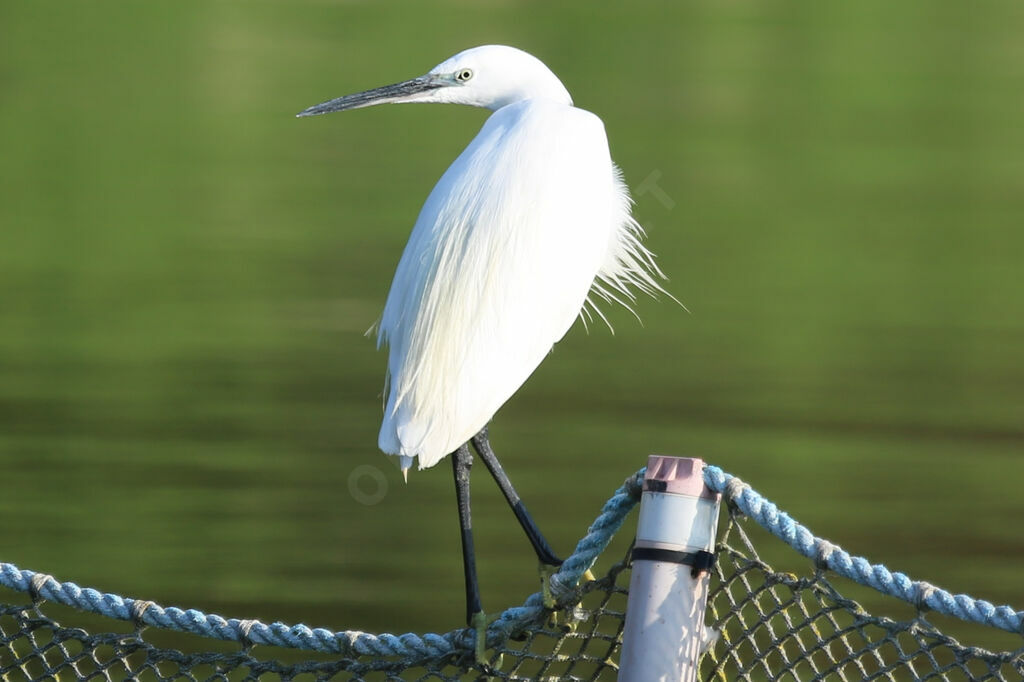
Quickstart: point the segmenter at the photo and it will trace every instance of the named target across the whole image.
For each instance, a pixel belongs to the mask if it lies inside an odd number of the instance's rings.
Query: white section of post
[[[711,571],[704,570],[693,577],[694,567],[680,561],[701,561],[698,552],[713,552],[721,497],[705,487],[703,479],[704,462],[700,459],[651,455],[644,480],[637,536],[634,552],[618,679],[622,682],[691,682],[697,679],[699,658],[708,640],[704,620]]]

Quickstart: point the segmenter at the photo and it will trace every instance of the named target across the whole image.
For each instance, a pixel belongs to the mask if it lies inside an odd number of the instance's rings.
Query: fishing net
[[[630,564],[629,554],[610,565],[600,578],[575,585],[640,496],[641,470],[616,492],[553,584],[560,605],[556,613],[541,608],[536,594],[522,606],[507,610],[488,630],[490,670],[473,665],[473,633],[464,629],[440,635],[372,635],[222,618],[99,593],[3,563],[0,568],[0,637],[0,676],[4,681],[41,680],[457,680],[483,678],[502,680],[615,680],[626,607]],[[735,479],[710,466],[704,475],[710,487],[724,494],[730,510],[721,531],[708,606],[708,620],[720,633],[719,641],[702,658],[699,677],[706,680],[888,680],[1024,680],[1024,648],[996,652],[962,644],[930,623],[930,609],[980,623],[979,631],[1018,630],[1024,613],[946,592],[875,566],[815,537]],[[836,586],[856,587],[840,574],[913,604],[914,616],[901,620],[868,612]],[[751,537],[778,545],[775,534],[812,561],[800,559],[801,575],[773,570],[760,556]],[[96,624],[87,628],[61,624],[84,619]],[[908,606],[893,599],[895,610]]]

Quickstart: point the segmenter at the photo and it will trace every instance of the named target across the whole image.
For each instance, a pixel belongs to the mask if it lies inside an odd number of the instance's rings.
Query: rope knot
[[[639,500],[641,496],[643,488],[643,482],[646,470],[646,467],[624,479],[623,487],[631,499]]]
[[[729,508],[735,511],[738,510],[738,501],[744,492],[750,488],[750,486],[737,477],[731,477],[726,484],[723,491]]]
[[[147,625],[142,620],[145,613],[150,607],[155,606],[155,602],[148,600],[142,600],[136,599],[131,602],[130,612],[132,621],[135,627],[135,634],[137,638],[141,638],[141,634]]]
[[[43,573],[35,573],[30,580],[29,589],[29,594],[33,602],[38,602],[44,600],[44,598],[41,594],[41,591],[48,581],[55,580],[51,575]]]
[[[244,652],[247,652],[253,648],[255,644],[249,637],[251,629],[259,622],[253,619],[243,619],[238,622],[239,641],[242,646]]]
[[[830,570],[828,562],[832,555],[837,549],[836,545],[826,540],[818,538],[815,543],[815,553],[814,562],[817,569],[821,571],[825,571]]]
[[[937,588],[926,581],[915,581],[913,584],[913,590],[912,603],[919,613],[930,609],[926,602],[933,595]]]

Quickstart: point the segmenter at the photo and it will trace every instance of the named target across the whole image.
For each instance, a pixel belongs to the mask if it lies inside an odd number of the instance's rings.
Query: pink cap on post
[[[704,461],[699,458],[689,458],[670,456],[652,455],[648,457],[648,462],[644,480],[644,491],[649,490],[657,492],[664,492],[705,498],[711,500],[717,500],[720,496],[708,489],[704,482],[703,475]]]

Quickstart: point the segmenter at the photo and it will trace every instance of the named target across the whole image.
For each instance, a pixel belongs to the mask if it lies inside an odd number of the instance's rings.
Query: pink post
[[[619,682],[691,682],[697,679],[699,656],[710,640],[704,620],[710,575],[710,554],[714,549],[720,497],[705,487],[703,480],[704,462],[700,459],[651,455],[649,459],[644,482],[629,592],[619,675]]]

